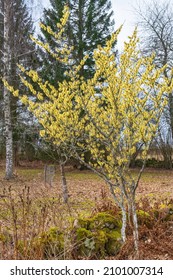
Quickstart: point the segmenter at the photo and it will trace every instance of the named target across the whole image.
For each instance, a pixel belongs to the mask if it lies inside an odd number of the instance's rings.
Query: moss
[[[89,229],[89,219],[83,218],[79,218],[77,221],[77,227],[86,228],[84,229]]]
[[[141,210],[137,210],[136,212],[139,218],[140,217],[145,217],[150,218],[150,214],[145,211]]]
[[[85,238],[91,238],[92,237],[92,233],[88,230],[85,228],[78,228],[76,232],[77,240],[77,241],[81,241]]]
[[[120,229],[121,227],[121,221],[119,217],[117,218],[107,213],[103,212],[101,213],[99,213],[92,218],[90,219],[89,224],[89,229],[105,229],[109,231],[110,230]]]
[[[91,231],[84,228],[78,228],[76,232],[76,241],[77,239],[75,254],[76,256],[95,257],[95,256],[104,257],[105,255],[105,245],[108,240],[105,232],[101,230],[95,232],[91,232]]]
[[[97,214],[91,218],[79,219],[73,232],[74,238],[74,244],[78,245],[74,247],[73,254],[76,257],[89,257],[91,258],[96,257],[103,258],[107,255],[116,255],[119,250],[121,246],[121,221],[119,216],[115,217],[105,212],[102,212]]]
[[[114,231],[107,234],[108,241],[106,243],[106,251],[108,255],[116,255],[119,251],[122,245],[121,238],[121,233],[117,231]]]
[[[88,256],[90,256],[92,252],[95,248],[95,243],[93,239],[93,234],[88,230],[84,228],[78,228],[75,234],[75,249],[74,247],[75,255]]]
[[[104,258],[107,253],[106,250],[106,246],[105,248],[107,241],[108,243],[108,239],[106,231],[102,230],[99,230],[94,233],[95,249],[96,255],[97,257],[99,254],[99,258]]]
[[[149,227],[152,227],[153,223],[153,219],[149,213],[145,211],[141,210],[137,210],[136,212],[139,226],[140,225],[144,225],[144,223],[147,227],[151,228]]]
[[[102,212],[97,214],[91,218],[84,218],[78,219],[78,226],[83,227],[87,229],[92,231],[94,228],[94,230],[98,229],[99,230],[104,229],[104,228],[108,230],[119,229],[121,228],[122,224],[120,216],[116,217],[115,217],[110,214],[105,212]]]

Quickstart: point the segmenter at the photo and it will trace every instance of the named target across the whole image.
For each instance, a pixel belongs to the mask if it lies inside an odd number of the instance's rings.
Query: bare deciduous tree
[[[170,2],[161,3],[158,1],[153,1],[152,4],[146,4],[146,3],[142,6],[138,6],[135,10],[137,15],[138,21],[137,19],[139,29],[141,30],[142,44],[143,53],[147,55],[155,51],[155,63],[159,68],[166,64],[168,66],[164,72],[165,77],[171,81],[173,77],[173,74],[171,70],[173,66],[173,10]],[[165,166],[167,168],[172,168],[172,147],[171,149],[173,138],[173,93],[168,96],[169,101],[168,105],[165,109],[164,116],[162,120],[160,127],[168,127],[167,131],[164,130],[164,133],[159,133],[158,138],[159,143],[162,147],[161,152],[164,158]],[[164,139],[169,139],[169,143],[164,141]],[[170,134],[165,137],[165,133]],[[165,154],[165,148],[167,152]]]

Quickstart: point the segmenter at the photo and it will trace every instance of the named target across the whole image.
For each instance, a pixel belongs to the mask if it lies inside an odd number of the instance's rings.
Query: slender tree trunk
[[[117,198],[114,192],[113,187],[111,183],[109,183],[110,190],[112,194],[116,204],[119,204],[117,205],[121,208],[122,216],[122,220],[121,235],[122,241],[125,242],[126,240],[126,232],[127,220],[127,216],[125,204],[125,200],[123,190],[121,193],[121,197],[120,202]]]
[[[122,224],[121,233],[122,241],[125,242],[126,240],[126,231],[127,219],[126,210],[124,206],[124,204],[121,208],[122,212]]]
[[[60,163],[60,168],[62,183],[62,187],[63,197],[64,203],[68,203],[68,191],[66,179],[65,175],[64,164],[62,163]]]
[[[11,117],[10,98],[10,94],[8,90],[4,87],[4,116],[5,128],[6,148],[6,176],[5,174],[6,179],[11,179],[13,176],[13,145],[12,130]],[[4,79],[8,81],[9,83],[10,75],[10,66],[11,60],[10,39],[10,19],[11,15],[10,8],[10,1],[6,0],[4,2],[4,48],[3,52],[4,52],[3,56],[4,68]]]
[[[134,245],[137,255],[139,255],[138,240],[139,240],[138,231],[138,224],[137,219],[136,208],[134,198],[131,204],[132,217],[133,223],[133,233],[134,241]]]
[[[6,149],[6,173],[5,178],[7,179],[11,179],[13,176],[13,143],[12,134],[11,119],[10,104],[10,100],[9,93],[5,88],[4,90],[4,111],[5,129]]]
[[[170,120],[171,134],[172,140],[173,138],[173,93],[169,94],[169,110]]]

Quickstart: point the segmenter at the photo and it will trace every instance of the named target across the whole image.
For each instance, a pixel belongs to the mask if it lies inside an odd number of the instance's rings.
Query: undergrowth
[[[82,259],[89,259],[94,258],[99,259],[103,258],[108,259],[131,259],[135,258],[135,253],[133,243],[133,235],[130,225],[127,226],[127,242],[123,245],[119,243],[115,243],[115,238],[120,235],[111,235],[115,227],[109,228],[104,224],[100,227],[91,228],[94,220],[96,225],[99,223],[97,219],[102,217],[104,222],[106,215],[116,218],[120,216],[120,210],[109,197],[105,188],[101,188],[99,199],[96,196],[94,203],[90,201],[82,202],[77,204],[71,199],[68,204],[63,204],[62,199],[60,195],[50,196],[46,189],[42,188],[40,191],[33,194],[30,188],[26,186],[20,190],[9,187],[8,189],[4,188],[0,195],[0,259]],[[141,259],[173,259],[173,247],[172,243],[173,231],[173,200],[166,197],[157,199],[155,195],[150,194],[139,198],[137,201],[137,211],[139,227],[139,250]],[[117,245],[117,251],[110,249],[110,241]]]

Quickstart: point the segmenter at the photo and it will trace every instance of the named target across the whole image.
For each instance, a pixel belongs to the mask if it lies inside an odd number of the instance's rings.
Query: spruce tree
[[[57,32],[57,23],[59,23],[62,16],[64,5],[68,5],[70,9],[70,16],[65,31],[66,43],[69,47],[73,47],[73,50],[71,54],[71,64],[78,65],[86,54],[90,57],[86,61],[85,67],[82,67],[79,74],[86,79],[91,78],[94,74],[95,68],[94,70],[93,52],[97,47],[99,45],[103,46],[109,38],[114,29],[113,12],[111,8],[111,1],[109,0],[50,0],[51,7],[48,9],[44,9],[44,14],[42,22],[45,26],[50,26],[53,31]],[[63,81],[67,76],[64,75],[65,71],[69,70],[69,66],[62,64],[58,61],[55,61],[50,54],[46,53],[40,49],[41,65],[40,70],[40,74],[45,81],[48,81],[57,87],[59,82]],[[44,43],[48,43],[52,50],[52,51],[56,53],[56,48],[62,48],[62,43],[57,42],[45,29],[41,29],[42,32],[38,39]],[[90,158],[90,152],[86,152],[85,158]],[[84,114],[81,111],[81,116]]]
[[[109,37],[112,32],[114,27],[113,12],[111,8],[111,0],[67,0],[69,1],[61,0],[50,0],[51,6],[49,9],[45,9],[43,18],[42,23],[46,25],[51,27],[53,31],[57,31],[57,24],[60,20],[62,15],[62,11],[65,4],[68,4],[70,11],[70,17],[65,31],[67,40],[67,44],[74,47],[72,54],[74,64],[78,65],[84,56],[87,54],[89,55],[87,62],[87,66],[85,69],[81,69],[81,73],[86,79],[92,76],[94,71],[92,55],[95,48],[99,45],[103,46]],[[63,65],[58,62],[53,62],[51,56],[42,51],[41,52],[41,72],[43,78],[47,79],[55,85],[64,78],[64,71],[67,70],[64,65]],[[42,33],[39,39],[45,43],[48,42],[54,51],[56,47],[60,47],[45,30],[41,30]]]

